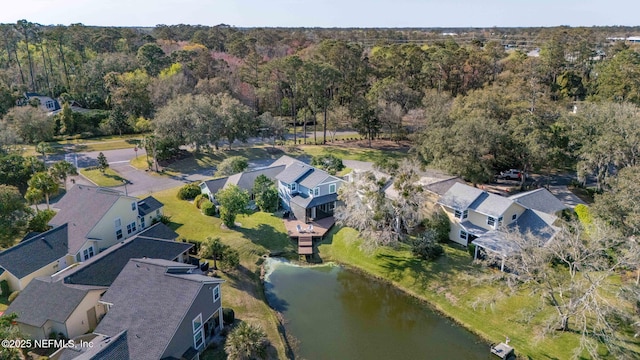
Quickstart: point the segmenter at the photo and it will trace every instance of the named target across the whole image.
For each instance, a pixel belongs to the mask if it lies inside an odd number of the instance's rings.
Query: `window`
[[[494,217],[488,216],[487,219],[487,224],[490,226],[495,226],[496,219]]]
[[[308,189],[308,192],[309,196],[313,196],[313,190],[312,189]]]
[[[140,218],[141,228],[142,229],[146,228],[145,227],[145,218],[144,216]]]
[[[329,187],[329,193],[336,193],[336,184],[330,184]]]
[[[517,214],[513,214],[511,220],[514,221],[517,219]]]
[[[160,215],[160,210],[158,210],[160,209],[156,210],[156,217],[159,217]]]
[[[51,110],[55,109],[55,103],[51,100],[47,100],[45,103],[45,105],[47,109],[51,109]]]
[[[460,238],[466,240],[467,240],[467,236],[468,236],[467,232],[463,231],[465,230],[460,230],[459,235]]]
[[[132,202],[131,207],[132,211],[135,211],[137,208],[137,204],[134,202]]]
[[[116,229],[116,236],[117,240],[122,239],[123,237],[122,229],[118,229],[117,231]]]
[[[213,298],[214,302],[218,301],[218,300],[220,297],[220,292],[219,285],[216,285],[213,290]]]
[[[455,210],[454,215],[457,219],[458,218],[462,220],[462,219],[466,219],[468,216],[468,210],[464,210],[464,211]]]
[[[297,183],[293,182],[295,183],[292,183],[288,186],[290,186],[290,190],[292,191],[296,191],[297,189]]]
[[[319,187],[315,187],[317,188],[314,188],[314,196],[318,196],[319,194]]]
[[[116,230],[117,228],[121,228],[122,224],[121,226],[121,219],[117,218],[119,219],[115,219],[115,226]]]
[[[136,232],[137,228],[136,227],[136,222],[132,222],[132,223],[127,225],[127,234],[132,234],[130,233]]]
[[[502,216],[498,218],[498,225],[502,225],[503,221],[503,217]]]
[[[203,345],[204,343],[202,316],[201,314],[197,314],[199,315],[192,321],[193,329],[194,348],[199,350]]]
[[[92,246],[91,246],[88,248],[83,250],[83,259],[86,260],[94,256],[94,251]]]
[[[202,325],[202,317],[199,313],[197,317],[193,319],[192,323],[193,327],[193,332],[195,333]]]

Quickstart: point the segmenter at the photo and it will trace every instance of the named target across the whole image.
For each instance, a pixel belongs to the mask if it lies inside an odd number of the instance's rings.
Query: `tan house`
[[[162,204],[150,197],[139,202],[137,198],[125,195],[118,191],[97,187],[81,185],[75,185],[54,207],[59,210],[48,225],[57,226],[67,223],[69,236],[68,241],[69,245],[66,260],[67,265],[87,260],[102,251],[125,239],[135,235],[144,228],[150,226],[153,219],[162,216]],[[143,210],[139,209],[139,203],[142,203]]]
[[[5,280],[8,282],[10,291],[22,291],[35,277],[50,275],[66,267],[66,257],[68,246],[68,229],[66,223],[48,231],[31,237],[12,247],[0,253],[0,281]]]
[[[60,281],[53,281],[48,277],[42,277],[33,280],[9,306],[5,313],[15,313],[19,316],[16,321],[20,330],[25,334],[29,334],[32,339],[47,339],[54,333],[57,337],[61,334],[67,338],[73,338],[94,330],[106,310],[105,306],[99,302],[100,297],[107,289],[106,287],[66,284]],[[46,306],[41,302],[46,298]]]
[[[546,239],[551,239],[557,231],[553,224],[558,218],[557,214],[567,207],[545,189],[537,189],[526,193],[518,194],[508,198],[460,183],[455,183],[440,199],[438,203],[449,217],[451,226],[449,236],[450,240],[465,246],[473,244],[481,251],[490,251],[502,254],[506,253],[509,247],[501,235],[502,230],[512,228],[524,233],[530,233]]]

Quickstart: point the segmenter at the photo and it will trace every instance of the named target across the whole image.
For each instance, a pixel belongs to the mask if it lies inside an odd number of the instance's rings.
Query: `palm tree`
[[[41,191],[45,198],[47,206],[47,209],[50,209],[49,196],[57,193],[59,189],[59,182],[50,174],[46,172],[38,172],[32,176],[28,183],[29,188],[28,188],[27,192],[32,191]]]
[[[266,350],[269,342],[260,326],[249,324],[245,322],[240,322],[231,332],[228,336],[225,345],[225,351],[230,359],[248,360],[258,358],[262,359],[266,358]]]
[[[66,181],[69,175],[78,175],[77,170],[74,165],[66,161],[60,161],[55,163],[54,163],[52,167],[50,168],[50,172],[53,177],[62,181],[64,185],[66,191]]]
[[[45,142],[41,142],[37,144],[35,149],[38,153],[42,154],[44,165],[45,163],[45,169],[46,167],[47,155],[45,154],[53,152],[53,151],[52,147],[47,143]]]
[[[217,264],[217,260],[221,257],[226,249],[226,245],[222,243],[219,238],[215,238],[207,237],[207,239],[201,244],[201,248],[199,254],[201,258],[212,258],[214,262],[213,269],[218,270]]]
[[[25,195],[25,198],[30,204],[35,205],[36,211],[36,212],[40,211],[37,204],[44,198],[44,195],[42,191],[38,189],[29,187]]]

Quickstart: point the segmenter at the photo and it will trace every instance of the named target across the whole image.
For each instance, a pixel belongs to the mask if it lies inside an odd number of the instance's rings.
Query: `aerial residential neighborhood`
[[[274,1],[187,2],[28,0],[0,5],[0,360],[426,359],[639,359],[640,353],[640,33],[634,5],[556,2],[553,9],[539,2],[387,2],[302,3]]]

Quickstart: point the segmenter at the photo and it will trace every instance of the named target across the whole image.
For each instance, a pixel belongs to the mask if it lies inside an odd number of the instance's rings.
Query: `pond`
[[[311,360],[324,359],[490,359],[489,345],[473,334],[432,310],[425,304],[385,283],[336,265],[327,265],[308,267],[300,267],[279,259],[268,259],[265,286],[267,298],[272,307],[283,314],[285,330],[298,340],[295,351],[298,357]]]

